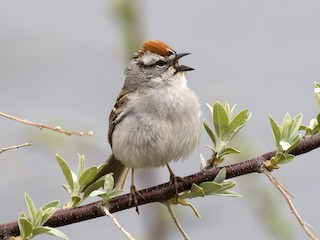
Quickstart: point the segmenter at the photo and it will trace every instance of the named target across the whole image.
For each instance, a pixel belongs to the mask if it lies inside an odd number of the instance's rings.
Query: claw
[[[132,184],[130,187],[130,191],[129,206],[131,206],[133,201],[135,206],[137,214],[139,214],[139,210],[138,206],[139,206],[137,198],[137,195],[141,198],[145,200],[145,199],[141,193],[137,191],[134,185]]]
[[[129,206],[131,206],[133,201],[135,206],[137,214],[139,214],[139,209],[138,207],[139,203],[138,205],[137,195],[141,198],[145,200],[145,199],[141,193],[136,190],[134,183],[134,170],[132,167],[131,171],[132,169],[132,177],[131,182],[130,191]]]
[[[168,164],[167,165],[168,169],[170,173],[170,185],[174,185],[175,187],[175,194],[176,200],[178,200],[179,192],[178,185],[178,181],[181,181],[185,183],[186,184],[187,184],[185,179],[181,177],[177,176],[175,176],[175,175]]]

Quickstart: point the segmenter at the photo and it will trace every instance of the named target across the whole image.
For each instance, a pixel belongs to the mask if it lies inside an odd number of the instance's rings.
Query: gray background
[[[59,125],[68,130],[93,130],[95,135],[91,137],[66,136],[20,124],[4,118],[0,119],[0,148],[26,142],[34,143],[32,147],[9,151],[1,154],[0,183],[1,190],[0,223],[16,220],[21,211],[26,211],[23,195],[26,191],[39,206],[56,198],[63,203],[69,201],[61,185],[65,181],[55,159],[56,152],[64,157],[75,170],[77,163],[77,153],[84,154],[89,165],[101,164],[111,152],[107,142],[107,118],[123,82],[126,62],[123,34],[118,20],[115,16],[114,3],[110,1],[60,0],[51,1],[29,0],[1,0],[0,5],[0,111],[33,121],[51,125]],[[191,56],[182,60],[184,64],[194,67],[196,71],[188,73],[189,84],[199,95],[203,111],[203,118],[211,120],[205,104],[218,100],[232,104],[239,103],[238,108],[248,108],[253,114],[252,118],[233,144],[243,151],[236,159],[228,158],[226,163],[243,160],[275,149],[268,118],[270,113],[279,123],[287,111],[293,116],[300,112],[304,114],[304,123],[308,124],[318,111],[313,92],[313,81],[320,81],[320,27],[320,1],[261,1],[257,0],[203,1],[168,1],[140,1],[139,8],[143,39],[161,39],[178,52],[193,52]],[[294,239],[308,239],[278,192],[263,175],[254,174],[235,179],[238,183],[236,191],[244,196],[240,198],[210,197],[192,200],[203,218],[197,219],[189,208],[176,207],[181,222],[191,239]],[[293,163],[283,166],[274,174],[294,196],[294,203],[303,218],[320,233],[319,208],[320,196],[318,189],[319,149],[296,158]],[[182,239],[164,207],[156,203],[140,207],[140,217],[132,209],[115,214],[122,226],[138,239]],[[100,218],[60,228],[72,239],[124,239],[123,235],[108,218]],[[209,157],[210,153],[203,145],[211,143],[204,132],[201,142],[192,156],[186,162],[172,164],[175,173],[180,176],[191,174],[199,169],[199,153]],[[147,187],[169,180],[166,168],[138,172],[137,188]],[[133,41],[142,37],[129,36]],[[38,239],[54,239],[42,236]]]

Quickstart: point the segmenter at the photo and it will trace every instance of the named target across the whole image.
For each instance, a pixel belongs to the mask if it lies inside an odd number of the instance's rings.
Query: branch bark
[[[105,216],[105,213],[102,208],[103,204],[101,201],[96,202],[71,209],[63,209],[59,210],[49,219],[45,225],[52,227],[58,227],[95,218]],[[225,166],[227,173],[226,178],[232,178],[252,173],[260,173],[263,169],[263,163],[271,158],[275,155],[275,151],[272,151],[242,162]],[[140,193],[145,198],[138,198],[139,206],[153,202],[157,202],[164,203],[175,195],[175,186],[168,182],[156,186],[141,190]],[[212,181],[221,169],[223,167],[212,167],[188,176],[184,177],[185,181],[178,182],[178,187],[179,193],[190,189],[193,183],[198,184],[207,181]],[[295,149],[290,153],[297,156],[308,152],[320,147],[320,134],[318,134],[307,138],[303,138]],[[133,207],[135,207],[133,203],[129,206],[129,193],[121,196],[111,199],[106,206],[111,214],[120,211]],[[19,230],[17,221],[13,222],[0,225],[0,239],[7,239],[11,236],[19,236]]]
[[[70,136],[71,135],[75,135],[82,136],[86,135],[90,136],[94,135],[92,131],[85,131],[87,132],[80,131],[82,132],[74,131],[68,131],[62,130],[60,126],[53,127],[39,123],[32,122],[26,119],[17,118],[17,117],[1,112],[0,111],[0,116],[5,117],[12,120],[25,124],[29,125],[34,126],[40,129],[49,129],[49,130],[65,134]]]

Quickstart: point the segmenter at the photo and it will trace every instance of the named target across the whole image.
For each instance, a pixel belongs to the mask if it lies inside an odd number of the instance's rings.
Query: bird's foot
[[[172,173],[170,173],[170,185],[174,185],[175,187],[175,194],[176,200],[178,200],[179,192],[178,186],[178,182],[184,182],[182,183],[187,184],[186,180],[182,177],[176,176]]]
[[[141,198],[145,200],[145,199],[142,194],[138,191],[136,190],[135,185],[132,184],[130,187],[130,191],[129,206],[131,206],[133,202],[134,203],[136,210],[136,211],[139,215],[139,210],[138,206],[139,206],[137,198],[137,195]]]

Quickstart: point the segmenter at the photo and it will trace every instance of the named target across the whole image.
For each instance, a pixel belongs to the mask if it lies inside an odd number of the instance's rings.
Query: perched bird
[[[129,170],[133,171],[130,192],[130,200],[134,202],[138,213],[137,193],[134,183],[134,170],[141,168],[154,168],[166,165],[169,170],[171,183],[177,184],[177,180],[169,166],[169,162],[187,158],[199,142],[201,128],[200,113],[200,106],[196,94],[188,87],[185,72],[195,69],[184,65],[179,65],[179,59],[190,53],[177,53],[165,43],[155,40],[151,40],[143,43],[142,47],[131,59],[125,71],[125,82],[109,117],[109,125],[108,140],[112,149],[112,153],[106,164],[93,180],[95,181],[105,174],[113,172],[116,188],[122,188]]]

